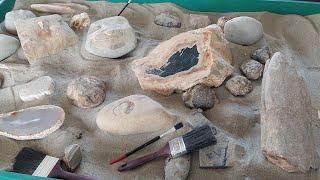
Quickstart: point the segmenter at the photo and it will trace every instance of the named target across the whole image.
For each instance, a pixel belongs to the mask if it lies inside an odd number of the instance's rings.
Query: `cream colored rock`
[[[18,85],[13,87],[13,90],[18,94],[20,98],[23,102],[27,102],[31,101],[44,99],[47,96],[49,96],[53,94],[55,89],[55,84],[52,78],[48,76],[43,76],[29,82],[25,84]]]
[[[99,20],[91,24],[88,33],[85,45],[85,49],[92,54],[102,57],[113,58],[117,58],[123,56],[131,51],[135,48],[137,43],[137,39],[135,33],[133,29],[130,25],[126,18],[119,16],[111,17]]]
[[[11,11],[7,13],[6,12],[5,19],[5,26],[8,32],[12,33],[13,34],[17,34],[15,23],[16,20],[22,20],[36,17],[36,16],[32,11],[26,10],[13,10],[15,11]]]
[[[90,24],[90,19],[88,14],[86,13],[82,13],[80,14],[74,15],[71,20],[70,22],[70,26],[78,30],[81,29],[88,27]]]
[[[221,28],[216,25],[212,25],[208,27],[183,33],[176,36],[167,41],[161,43],[146,57],[136,60],[132,64],[132,68],[136,75],[142,88],[143,89],[153,91],[165,95],[169,95],[175,91],[179,91],[188,89],[198,84],[203,84],[210,87],[213,86],[217,87],[221,85],[227,76],[228,77],[233,72],[233,68],[230,64],[231,60],[231,55],[228,43],[224,38]]]
[[[83,11],[87,11],[89,8],[87,6],[75,3],[50,3],[48,4],[33,4],[31,5],[31,9],[39,12],[48,13],[66,14],[72,14]]]
[[[261,104],[261,149],[263,154],[270,162],[289,172],[306,172],[312,169],[318,169],[320,164],[320,159],[317,151],[314,137],[312,131],[312,123],[317,121],[317,113],[313,106],[309,92],[303,78],[294,63],[290,58],[279,52],[278,52],[273,55],[270,61],[267,61],[262,83]]]
[[[224,16],[220,17],[217,21],[217,25],[221,27],[222,31],[223,30],[226,22],[232,19],[232,18],[227,16]]]
[[[38,106],[3,114],[0,114],[0,134],[7,137],[18,140],[26,140],[39,139],[43,138],[47,136],[58,129],[59,129],[63,122],[65,117],[65,113],[63,109],[57,106],[49,105],[45,105],[43,106]]]
[[[2,60],[10,56],[15,53],[18,48],[19,48],[20,44],[19,45],[19,40],[13,37],[7,35],[1,34],[0,35],[0,60]]]
[[[209,17],[207,15],[191,14],[190,13],[189,22],[190,24],[193,29],[203,28],[206,27],[211,24]]]
[[[58,53],[63,50],[71,46],[75,45],[78,40],[77,36],[60,15],[51,15],[47,16],[43,16],[35,18],[24,20],[17,20],[16,25],[19,38],[26,57],[27,57],[30,64],[36,63],[37,59],[41,58]]]
[[[111,103],[105,106],[98,114],[96,120],[98,127],[108,133],[116,134],[121,135],[127,135],[145,133],[153,132],[166,129],[173,126],[175,122],[176,118],[175,116],[166,111],[162,105],[148,97],[143,95],[132,95]]]

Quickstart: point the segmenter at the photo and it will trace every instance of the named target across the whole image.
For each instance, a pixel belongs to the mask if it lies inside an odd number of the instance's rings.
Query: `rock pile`
[[[98,127],[106,132],[121,135],[127,135],[143,133],[154,132],[166,129],[173,126],[176,120],[176,117],[168,112],[162,105],[148,97],[143,95],[132,95],[113,102],[107,105],[102,109],[98,113],[96,120]]]
[[[117,58],[122,56],[132,51],[136,47],[137,43],[137,39],[135,33],[133,29],[125,18],[121,16],[115,16],[117,17],[112,17],[99,20],[91,24],[88,32],[87,37],[85,44],[85,48],[88,52],[97,56],[109,58]]]
[[[146,57],[136,60],[132,64],[132,68],[138,78],[140,84],[143,89],[153,91],[165,95],[169,95],[176,91],[186,90],[198,84],[203,84],[210,87],[213,86],[217,87],[221,85],[225,79],[227,77],[233,72],[233,68],[230,64],[231,60],[231,56],[227,41],[224,39],[222,30],[218,26],[214,25],[206,28],[200,29],[179,34],[167,41],[163,42],[159,45]]]

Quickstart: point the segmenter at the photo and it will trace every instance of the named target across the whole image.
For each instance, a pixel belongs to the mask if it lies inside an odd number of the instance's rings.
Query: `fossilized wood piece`
[[[50,3],[48,4],[33,4],[31,5],[31,9],[39,12],[49,13],[66,14],[73,14],[77,12],[86,11],[90,8],[87,6],[75,3]]]
[[[16,20],[16,26],[21,45],[28,60],[30,64],[34,63],[34,60],[54,54],[55,54],[77,43],[78,37],[74,32],[63,19],[60,15],[51,15],[47,16],[43,16],[35,18],[24,20]]]
[[[176,36],[167,41],[163,42],[154,49],[147,57],[136,60],[132,63],[132,68],[138,78],[140,84],[143,89],[153,91],[165,95],[169,95],[177,90],[185,90],[201,83],[210,87],[214,86],[216,87],[220,86],[227,76],[228,77],[232,72],[234,68],[230,65],[231,59],[231,54],[227,42],[224,38],[221,28],[216,25],[212,25],[208,27],[183,33]]]
[[[296,172],[298,171],[305,172],[311,169],[315,169],[319,167],[319,158],[315,148],[311,127],[311,122],[313,118],[316,118],[316,113],[311,104],[311,99],[307,88],[302,77],[299,73],[296,67],[290,59],[280,52],[275,53],[270,62],[267,62],[262,85],[261,106],[261,144],[262,152],[267,159],[274,164],[289,172]]]
[[[7,137],[18,140],[25,140],[40,139],[45,137],[51,133],[57,130],[63,123],[65,117],[65,113],[63,109],[57,106],[49,105],[42,106],[38,106],[3,114],[0,115],[0,134]]]

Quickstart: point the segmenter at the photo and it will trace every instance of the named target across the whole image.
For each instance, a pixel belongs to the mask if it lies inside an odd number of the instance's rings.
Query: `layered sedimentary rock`
[[[30,64],[37,62],[34,60],[44,57],[55,54],[71,46],[75,45],[78,39],[77,35],[74,32],[63,19],[60,15],[52,15],[48,16],[43,16],[35,18],[24,20],[16,20],[16,26],[21,45],[28,60]]]
[[[176,117],[168,112],[162,105],[148,97],[143,95],[132,95],[113,102],[105,106],[98,114],[96,120],[98,127],[106,132],[121,135],[126,135],[153,132],[166,129],[173,126],[175,122]]]
[[[261,111],[261,144],[262,152],[269,161],[289,172],[294,172],[298,171],[305,172],[311,169],[315,169],[319,167],[319,158],[315,148],[315,144],[312,133],[311,123],[316,117],[316,110],[312,108],[311,99],[308,90],[304,81],[296,66],[290,59],[280,52],[274,54],[271,60],[267,62],[262,84]]]
[[[146,57],[136,60],[132,64],[132,68],[138,78],[140,84],[143,89],[153,91],[165,95],[169,95],[175,91],[186,90],[198,84],[203,84],[210,87],[214,86],[216,87],[220,86],[225,79],[227,77],[233,72],[233,68],[230,64],[231,60],[231,54],[227,42],[224,38],[221,28],[216,25],[212,25],[208,27],[183,33],[176,36],[167,41],[161,43]]]

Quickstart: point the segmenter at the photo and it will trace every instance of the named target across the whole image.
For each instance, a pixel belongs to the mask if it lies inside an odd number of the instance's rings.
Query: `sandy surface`
[[[0,72],[4,73],[6,77],[5,87],[24,83],[39,76],[48,75],[52,77],[56,83],[56,90],[50,103],[62,107],[66,112],[66,120],[60,129],[43,140],[19,142],[2,137],[0,139],[0,169],[9,168],[14,157],[21,147],[26,146],[37,148],[53,156],[62,156],[64,149],[68,144],[77,143],[81,145],[83,152],[83,161],[77,173],[87,175],[91,175],[99,179],[164,179],[164,160],[159,160],[127,173],[120,173],[116,170],[117,166],[111,166],[106,162],[124,150],[131,149],[135,144],[143,142],[158,133],[129,136],[117,136],[104,133],[97,128],[95,121],[96,114],[104,105],[126,96],[139,93],[147,95],[158,101],[171,112],[177,115],[184,121],[191,110],[185,107],[179,94],[175,94],[168,97],[146,92],[141,89],[136,78],[130,68],[130,63],[135,59],[143,57],[160,42],[180,33],[190,30],[189,19],[190,12],[171,4],[157,4],[143,5],[131,4],[123,14],[137,32],[139,39],[137,48],[125,57],[114,60],[103,59],[92,56],[82,51],[87,29],[75,32],[79,35],[80,40],[76,46],[67,49],[60,53],[43,59],[39,65],[30,66],[23,60],[18,58],[17,53],[0,64]],[[292,57],[295,62],[299,64],[299,68],[305,79],[311,94],[314,108],[320,109],[320,98],[319,94],[320,84],[320,40],[319,36],[320,20],[320,15],[315,15],[304,17],[293,15],[284,16],[264,12],[260,13],[237,13],[227,14],[232,16],[247,15],[258,19],[264,26],[265,38],[253,46],[244,47],[239,45],[231,44],[233,59],[233,64],[236,68],[245,60],[247,60],[252,52],[263,45],[268,44],[272,52],[280,51]],[[258,179],[320,179],[320,175],[318,171],[304,174],[300,173],[288,173],[266,161],[260,153],[260,133],[259,116],[257,116],[255,126],[244,132],[242,137],[235,137],[247,148],[247,154],[242,163],[230,168],[221,170],[205,169],[199,169],[198,153],[193,153],[192,165],[188,179],[243,179],[248,176]],[[81,75],[94,75],[108,82],[108,89],[105,102],[96,108],[88,109],[77,108],[68,101],[66,96],[67,84],[72,80]],[[224,85],[215,89],[219,105],[229,102],[233,102],[248,106],[259,111],[261,84],[261,80],[254,81],[254,91],[242,98],[234,97],[225,89]],[[91,3],[90,17],[93,22],[102,18],[113,16],[124,6],[120,4],[110,4],[103,2]],[[182,28],[167,28],[158,26],[153,23],[154,16],[164,11],[172,11],[178,14],[182,22]],[[19,102],[11,103],[2,99],[9,94],[4,93],[0,95],[0,113],[20,109],[31,105]],[[28,9],[29,5],[35,2],[44,2],[39,0],[21,0],[16,3],[15,9]],[[160,147],[172,137],[168,137],[140,153],[133,158]],[[205,113],[210,120],[218,126],[223,127],[223,122],[217,122],[216,118],[210,111]],[[315,133],[320,153],[320,141],[319,120],[315,123]],[[219,17],[226,14],[212,13],[204,13],[209,16],[212,23],[216,22]],[[4,32],[3,22],[0,32]],[[78,139],[80,131],[83,138]],[[37,102],[42,105],[45,102]]]

